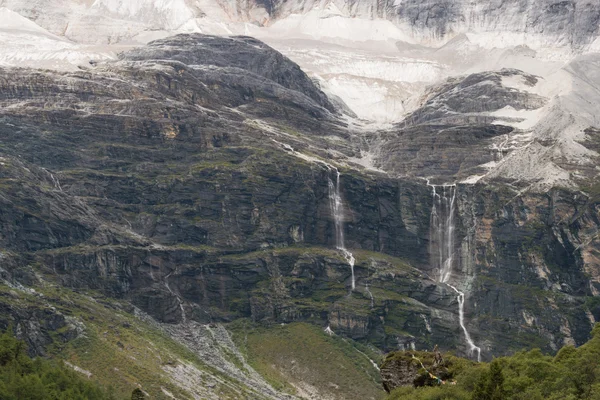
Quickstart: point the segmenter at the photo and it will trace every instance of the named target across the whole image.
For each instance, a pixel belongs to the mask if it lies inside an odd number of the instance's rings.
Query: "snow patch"
[[[472,175],[465,179],[460,182],[462,184],[468,184],[473,185],[475,184],[485,176],[483,175]]]
[[[9,9],[5,7],[0,7],[0,31],[5,31],[14,33],[17,32],[25,32],[29,34],[33,34],[47,37],[64,42],[65,40],[51,33],[34,22]]]
[[[176,29],[195,16],[184,0],[96,0],[91,8],[102,8],[110,12],[123,16],[149,22],[158,22],[165,29]]]
[[[509,105],[503,108],[490,113],[489,115],[498,118],[493,124],[506,125],[525,130],[533,128],[541,119],[544,114],[544,109],[542,108],[535,110],[527,110],[525,109],[517,110]]]
[[[362,42],[388,40],[397,41],[414,42],[410,36],[390,21],[381,19],[372,19],[348,18],[341,15],[329,8],[323,10],[316,8],[305,14],[292,14],[285,18],[277,21],[266,29],[270,35],[291,38],[310,38],[320,40],[336,40],[346,42]]]

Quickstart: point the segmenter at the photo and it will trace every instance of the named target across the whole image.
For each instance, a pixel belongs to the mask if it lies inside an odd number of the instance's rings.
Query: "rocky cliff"
[[[195,34],[173,36],[121,55],[117,61],[95,63],[74,73],[4,67],[0,72],[0,260],[4,282],[18,288],[51,284],[121,302],[123,311],[145,316],[190,348],[200,349],[198,327],[247,319],[264,326],[304,322],[384,351],[409,347],[455,349],[469,356],[468,333],[486,359],[529,345],[551,351],[566,343],[583,343],[600,312],[598,304],[598,193],[592,169],[575,169],[564,159],[552,161],[577,175],[573,185],[562,186],[528,180],[508,181],[499,176],[468,180],[488,172],[484,166],[520,150],[508,147],[488,151],[498,140],[521,134],[510,117],[493,118],[485,114],[509,107],[531,111],[547,105],[547,98],[505,85],[507,79],[522,80],[534,86],[538,78],[512,69],[457,78],[433,88],[420,107],[404,122],[386,130],[367,131],[351,123],[296,64],[263,43],[248,37],[225,38]],[[37,322],[38,316],[6,297],[2,325],[12,323],[35,343],[32,352],[42,355],[57,331],[68,341],[77,324],[64,320],[65,305],[49,325]],[[240,374],[237,381],[268,397],[279,394],[253,374]],[[339,194],[345,210],[340,218],[332,205],[332,186],[339,170]],[[593,152],[597,128],[588,127],[584,144]],[[358,162],[367,150],[378,155],[368,169]],[[352,263],[339,247],[339,225],[345,236],[345,247],[354,257]],[[442,266],[449,269],[448,279],[439,279]],[[553,147],[552,142],[539,140],[540,146]],[[224,343],[230,339],[211,330]],[[238,361],[227,363],[232,372]]]

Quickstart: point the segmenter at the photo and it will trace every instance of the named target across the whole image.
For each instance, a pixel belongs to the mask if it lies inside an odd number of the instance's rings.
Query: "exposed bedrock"
[[[466,350],[458,321],[456,292],[438,279],[430,260],[432,188],[412,173],[401,179],[344,164],[346,157],[359,155],[361,136],[347,127],[325,97],[295,65],[258,42],[245,38],[231,39],[183,35],[150,44],[147,48],[122,56],[119,61],[72,74],[4,68],[0,77],[0,264],[8,281],[35,286],[30,269],[75,290],[89,288],[127,301],[163,322],[222,322],[244,317],[268,324],[304,320],[385,349],[418,347]],[[600,288],[597,197],[570,190],[554,189],[545,194],[519,193],[508,184],[456,186],[455,263],[450,282],[465,294],[465,323],[486,358],[533,344],[549,351],[565,343],[583,343],[600,311],[596,296]],[[432,149],[423,143],[416,162],[400,140],[387,135],[393,156],[383,160],[394,174],[413,168],[440,172],[431,183],[454,182],[470,156],[485,160],[488,144],[480,135],[495,135],[506,126],[469,124],[467,136],[449,136],[438,157],[448,166],[417,160]],[[344,204],[344,245],[355,257],[356,288],[352,291],[351,270],[343,254],[336,250],[335,222],[330,207],[327,162],[340,170],[340,194]],[[469,110],[438,116],[434,106],[424,107],[413,126],[396,127],[405,136],[413,129],[430,129],[424,140],[435,138],[434,119],[453,126],[447,119],[460,118]],[[474,77],[460,88],[485,87],[483,94],[499,92],[498,80],[508,71]],[[495,107],[518,103],[525,106],[540,99],[507,93]],[[432,94],[431,100],[450,105],[459,103],[450,89]],[[243,53],[247,63],[235,65],[227,51]],[[212,61],[199,56],[205,43]],[[462,147],[462,154],[448,152]]]

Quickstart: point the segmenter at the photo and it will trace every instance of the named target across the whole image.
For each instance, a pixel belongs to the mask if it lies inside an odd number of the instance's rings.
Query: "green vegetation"
[[[93,382],[63,364],[56,363],[38,358],[32,360],[26,353],[25,344],[18,340],[6,331],[0,337],[0,398],[6,400],[18,400],[22,399],[35,400],[92,400],[115,399],[111,394]]]
[[[187,388],[183,388],[172,379],[178,366],[185,365],[200,374],[217,377],[219,381],[210,391],[223,399],[237,399],[247,389],[231,378],[204,363],[197,354],[174,340],[154,324],[131,315],[127,305],[93,291],[77,292],[44,282],[43,286],[36,287],[37,295],[25,291],[15,290],[0,284],[0,306],[6,307],[11,306],[29,310],[55,310],[69,316],[70,325],[50,333],[53,343],[47,347],[48,356],[60,364],[67,362],[72,366],[91,373],[89,381],[108,387],[117,399],[130,399],[134,388],[139,387],[153,399],[171,399],[167,392],[180,399],[194,398]],[[75,328],[71,324],[78,324],[82,330],[75,338],[65,341],[62,330]],[[197,391],[204,391],[203,387],[198,387]],[[0,399],[6,399],[0,394]],[[75,399],[79,397],[66,397]]]
[[[597,324],[592,333],[592,339],[578,348],[570,346],[563,347],[555,357],[542,354],[541,350],[521,351],[512,356],[494,359],[491,363],[478,364],[452,357],[453,361],[447,368],[457,382],[457,385],[440,385],[421,387],[406,387],[398,388],[391,393],[387,400],[434,400],[438,399],[455,400],[578,400],[600,400],[600,394],[600,324]]]
[[[330,337],[320,328],[304,323],[294,323],[264,327],[246,320],[238,320],[228,326],[238,347],[244,352],[250,365],[278,389],[296,394],[318,392],[318,397],[344,399],[348,398],[373,399],[381,399],[384,393],[379,379],[379,372],[373,367],[369,358],[379,362],[379,355],[367,347],[334,335]]]

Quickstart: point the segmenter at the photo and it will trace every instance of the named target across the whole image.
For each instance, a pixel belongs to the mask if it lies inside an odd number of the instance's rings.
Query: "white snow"
[[[415,109],[419,97],[426,85],[438,80],[445,75],[446,66],[434,60],[410,57],[399,53],[395,47],[389,47],[384,43],[373,43],[370,49],[343,46],[311,40],[276,40],[263,38],[270,44],[298,63],[309,74],[318,77],[324,91],[339,97],[361,118],[382,123],[399,121],[407,113]]]
[[[152,23],[155,27],[159,27],[166,30],[176,30],[187,22],[195,18],[195,14],[185,0],[95,0],[91,9],[98,8],[100,12],[108,12],[116,14],[119,17]]]
[[[87,64],[90,59],[100,60],[114,58],[116,52],[99,46],[82,46],[72,42],[65,38],[55,35],[28,19],[4,7],[0,11],[0,63],[4,65],[15,65],[23,67],[29,67],[59,69],[74,69],[81,64]]]
[[[64,40],[52,34],[32,21],[9,9],[5,7],[0,7],[0,31],[19,32],[26,32],[31,34],[35,34],[43,36],[51,37],[57,40]]]
[[[550,61],[566,61],[573,56],[573,52],[566,47],[548,47],[548,37],[542,34],[537,34],[518,32],[511,32],[507,30],[499,30],[495,31],[490,31],[468,32],[466,35],[470,42],[483,48],[489,50],[501,48],[514,47],[524,45],[536,50],[540,58]]]
[[[272,35],[283,36],[289,38],[308,38],[320,40],[346,42],[362,42],[388,40],[395,41],[413,41],[410,37],[402,31],[391,22],[386,20],[369,20],[350,18],[337,15],[323,15],[318,10],[302,15],[295,14],[276,22],[268,28],[268,33]]]
[[[544,109],[528,110],[525,109],[517,110],[510,106],[505,107],[489,114],[489,115],[500,118],[493,123],[511,126],[520,129],[530,129],[538,123],[543,113]]]
[[[89,61],[114,59],[119,51],[180,32],[198,32],[221,35],[248,34],[265,41],[298,63],[309,75],[318,78],[324,92],[340,97],[358,117],[370,123],[372,127],[381,127],[400,120],[419,106],[427,87],[441,82],[448,77],[504,68],[516,68],[539,77],[539,82],[531,88],[520,76],[504,77],[502,84],[507,87],[543,96],[549,101],[539,110],[516,110],[508,106],[489,114],[497,123],[514,127],[515,131],[491,146],[503,158],[487,164],[489,175],[465,178],[464,183],[474,183],[489,176],[504,174],[510,178],[542,180],[546,183],[571,183],[571,173],[558,165],[562,162],[590,165],[598,155],[580,144],[587,126],[600,126],[600,60],[600,37],[577,56],[568,45],[570,38],[533,32],[528,26],[528,20],[516,7],[506,5],[502,15],[482,13],[486,6],[476,2],[467,6],[467,20],[452,24],[451,34],[439,37],[423,28],[408,27],[402,18],[391,20],[376,18],[371,3],[310,0],[283,4],[279,19],[271,21],[265,9],[259,5],[229,0],[0,0],[0,66],[20,66],[70,70],[89,65]],[[348,161],[373,168],[373,154]],[[555,142],[551,148],[535,145],[534,141]]]
[[[460,182],[460,183],[465,184],[475,184],[485,176],[483,175],[472,175],[465,179]]]
[[[401,120],[406,111],[403,97],[399,92],[403,89],[386,81],[374,81],[358,77],[346,76],[333,76],[326,80],[321,84],[324,91],[340,97],[360,118],[385,122],[393,122]]]

